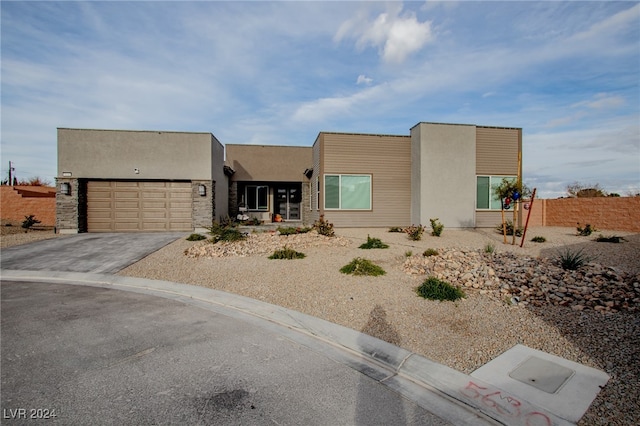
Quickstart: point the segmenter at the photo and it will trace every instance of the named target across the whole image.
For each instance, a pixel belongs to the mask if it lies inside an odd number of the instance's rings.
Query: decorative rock
[[[406,260],[403,266],[406,273],[423,275],[430,270],[439,278],[470,289],[478,289],[485,294],[501,298],[510,295],[518,298],[520,306],[531,302],[535,307],[550,303],[562,306],[568,306],[577,311],[588,309],[604,312],[628,311],[635,312],[640,311],[640,286],[639,277],[627,274],[592,262],[576,271],[563,270],[555,261],[545,258],[533,258],[509,252],[488,254],[473,250],[449,248],[442,250],[440,255],[423,258],[414,257]]]

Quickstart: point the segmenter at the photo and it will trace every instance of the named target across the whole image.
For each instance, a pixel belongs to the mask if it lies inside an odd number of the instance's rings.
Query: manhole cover
[[[550,361],[535,357],[530,357],[521,364],[509,374],[510,377],[521,382],[525,383],[545,392],[553,394],[572,376],[574,375],[575,371]]]

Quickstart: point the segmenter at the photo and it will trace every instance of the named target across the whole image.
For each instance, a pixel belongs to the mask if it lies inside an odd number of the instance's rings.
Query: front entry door
[[[301,184],[289,184],[276,187],[276,214],[280,214],[283,220],[300,220]]]

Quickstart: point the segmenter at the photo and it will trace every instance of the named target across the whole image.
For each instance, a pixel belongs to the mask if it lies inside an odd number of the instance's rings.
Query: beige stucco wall
[[[235,181],[278,182],[301,182],[306,181],[304,174],[305,169],[312,167],[313,161],[312,147],[261,145],[246,145],[226,144],[226,164],[235,171],[231,179]]]
[[[420,123],[411,129],[411,143],[413,155],[411,166],[412,187],[420,189],[413,191],[413,196],[418,198],[412,200],[411,221],[415,224],[429,225],[429,218],[438,218],[445,228],[456,228],[475,227],[476,167],[476,127],[472,125],[463,125],[428,123]]]
[[[218,156],[223,148],[209,133],[199,133],[152,131],[102,130],[58,128],[58,177],[62,177],[64,172],[71,172],[73,178],[125,179],[141,180],[148,179],[175,180],[212,180],[212,160],[214,153]],[[220,155],[220,171],[223,158]]]

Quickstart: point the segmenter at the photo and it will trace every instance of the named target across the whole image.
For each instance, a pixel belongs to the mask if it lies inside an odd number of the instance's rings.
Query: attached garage
[[[58,167],[56,205],[56,229],[61,233],[94,232],[174,232],[204,231],[218,218],[228,215],[228,177],[224,165],[224,146],[210,133],[122,130],[78,129],[58,128]]]
[[[155,181],[88,181],[87,186],[87,227],[89,232],[116,232],[155,231],[188,231],[192,229],[192,187],[190,182]]]

